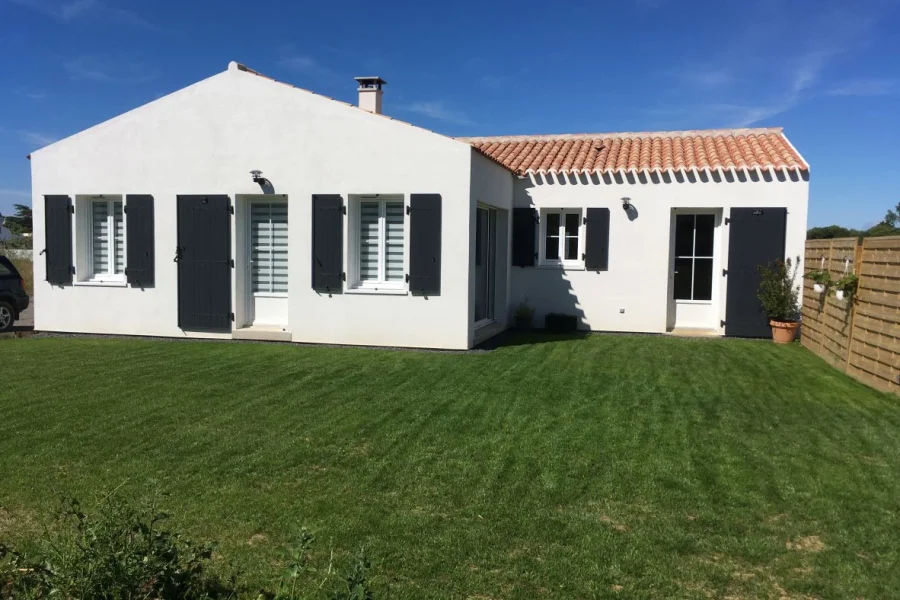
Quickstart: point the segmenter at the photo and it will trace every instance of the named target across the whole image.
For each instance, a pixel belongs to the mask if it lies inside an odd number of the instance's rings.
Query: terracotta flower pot
[[[772,332],[772,337],[774,342],[780,344],[788,344],[792,342],[796,336],[797,331],[800,325],[800,322],[785,322],[770,320],[770,324]]]

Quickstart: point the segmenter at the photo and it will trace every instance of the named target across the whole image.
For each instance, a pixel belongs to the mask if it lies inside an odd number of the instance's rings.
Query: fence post
[[[852,346],[854,335],[855,321],[858,299],[857,301],[858,291],[861,286],[862,276],[862,259],[864,246],[867,238],[861,240],[857,239],[855,251],[853,272],[858,278],[857,293],[854,294],[850,302],[850,312],[847,357],[844,368],[845,373],[849,371],[850,362],[852,354]]]

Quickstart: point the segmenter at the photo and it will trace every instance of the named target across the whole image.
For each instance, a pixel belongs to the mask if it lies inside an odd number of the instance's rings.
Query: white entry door
[[[248,322],[253,326],[276,326],[285,327],[288,322],[288,206],[286,200],[250,200],[249,205],[249,247],[250,251],[249,274]]]
[[[698,213],[678,213],[674,215],[673,231],[674,239],[672,286],[675,313],[674,318],[674,328],[689,328],[712,329],[718,327],[717,318],[719,314],[716,296],[717,287],[715,273],[719,260],[716,250],[719,214],[711,211]]]

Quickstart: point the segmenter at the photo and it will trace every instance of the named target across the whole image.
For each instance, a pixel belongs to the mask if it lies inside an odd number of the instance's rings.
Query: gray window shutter
[[[46,280],[53,285],[71,285],[74,268],[72,262],[72,202],[70,197],[65,195],[47,195],[45,199],[45,247],[44,251],[46,258]]]
[[[312,208],[312,288],[322,293],[335,294],[342,294],[344,277],[343,266],[343,224],[344,206],[342,196],[330,194],[313,195]]]
[[[512,265],[522,267],[533,267],[537,258],[535,244],[535,232],[538,220],[538,215],[536,209],[524,207],[513,208],[512,257]]]
[[[586,228],[586,237],[584,262],[586,270],[601,271],[608,270],[609,231],[610,225],[610,210],[606,208],[587,208],[585,220]]]
[[[440,194],[411,194],[407,211],[410,216],[410,271],[407,277],[410,290],[414,295],[439,296],[441,291],[441,260],[442,198]]]
[[[155,269],[154,234],[154,204],[152,195],[127,195],[125,208],[127,247],[126,267],[125,272],[129,284],[138,287],[150,287],[154,285]]]

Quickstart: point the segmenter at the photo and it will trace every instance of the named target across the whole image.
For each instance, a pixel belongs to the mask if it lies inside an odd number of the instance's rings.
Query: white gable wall
[[[228,194],[234,203],[237,194],[260,194],[260,187],[251,181],[249,170],[258,169],[273,183],[275,193],[289,196],[290,275],[289,290],[289,325],[294,341],[310,342],[460,348],[468,347],[469,293],[468,288],[471,209],[470,170],[472,152],[469,145],[235,69],[224,72],[32,154],[32,181],[36,250],[44,248],[44,194],[110,194],[151,194],[155,197],[156,287],[143,289],[78,284],[61,288],[45,283],[45,261],[35,260],[36,330],[167,336],[231,337],[227,334],[184,332],[177,327],[177,264],[173,262],[176,245],[176,194]],[[321,295],[311,289],[311,196],[316,193],[349,194],[378,193],[403,194],[408,204],[410,193],[440,193],[443,198],[443,229],[442,264],[442,294],[428,299],[406,295]],[[237,307],[234,280],[232,306]],[[345,262],[348,234],[345,228]]]
[[[721,209],[727,218],[731,207],[788,207],[786,251],[788,257],[803,256],[807,220],[808,180],[715,181],[653,182],[628,181],[603,183],[577,183],[574,176],[562,182],[534,184],[527,178],[517,178],[515,185],[515,207],[570,208],[608,207],[610,211],[609,269],[602,273],[552,267],[512,268],[510,310],[525,298],[535,310],[535,326],[543,327],[545,313],[556,312],[579,315],[582,328],[599,331],[665,333],[669,321],[671,220],[674,209]],[[727,268],[728,225],[718,227],[716,245],[719,261],[715,268],[713,294],[719,314],[714,323],[724,320],[727,277],[721,276],[721,269]],[[622,197],[630,197],[638,215],[631,221],[622,206]]]

